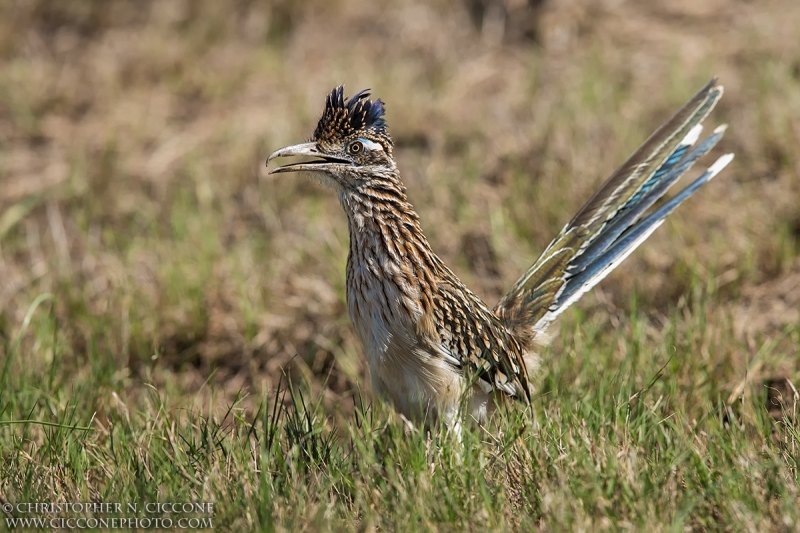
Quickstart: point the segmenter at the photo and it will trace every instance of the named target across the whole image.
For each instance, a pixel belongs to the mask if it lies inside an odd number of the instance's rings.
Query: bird
[[[541,354],[548,341],[548,329],[556,318],[619,265],[664,222],[666,216],[731,162],[733,153],[722,155],[690,184],[665,201],[655,205],[691,166],[719,142],[728,126],[721,125],[699,143],[704,121],[724,93],[714,77],[637,149],[572,217],[539,257],[492,309],[474,294],[433,251],[408,196],[393,154],[393,143],[386,120],[384,101],[370,99],[370,88],[346,98],[343,85],[335,88],[326,96],[324,110],[309,141],[275,150],[267,159],[267,167],[275,159],[300,156],[314,158],[273,168],[268,174],[307,172],[335,191],[347,218],[350,239],[346,270],[346,296],[348,312],[366,356],[373,392],[390,403],[408,422],[428,425],[440,423],[460,434],[464,421],[486,422],[505,403],[530,406],[537,376],[543,372]]]

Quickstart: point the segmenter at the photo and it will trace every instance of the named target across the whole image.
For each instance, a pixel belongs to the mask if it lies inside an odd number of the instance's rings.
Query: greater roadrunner
[[[346,274],[348,312],[366,352],[374,391],[392,402],[396,409],[413,421],[443,419],[448,426],[460,428],[460,409],[482,422],[506,396],[529,402],[531,398],[531,377],[540,365],[537,350],[544,344],[549,323],[608,274],[661,224],[666,216],[731,162],[733,154],[723,155],[684,190],[645,214],[699,158],[708,152],[722,137],[726,126],[721,126],[696,146],[704,120],[724,92],[714,78],[657,131],[600,187],[496,306],[491,310],[457,278],[431,249],[408,197],[392,154],[393,144],[384,119],[384,102],[370,100],[368,89],[347,100],[340,86],[327,96],[324,111],[310,142],[278,149],[266,161],[289,156],[313,156],[314,160],[277,167],[271,173],[309,171],[336,191],[349,223],[350,245]]]

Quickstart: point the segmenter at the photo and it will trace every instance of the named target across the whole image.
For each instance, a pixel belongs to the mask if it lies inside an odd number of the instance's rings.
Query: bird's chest
[[[422,314],[411,288],[397,283],[393,278],[394,269],[391,264],[369,255],[356,260],[351,255],[348,262],[347,277],[347,289],[348,311],[357,333],[367,353],[371,368],[377,365],[385,365],[388,358],[399,351],[411,349],[418,344],[415,329],[415,323]]]
[[[374,392],[390,400],[398,411],[415,420],[432,413],[432,409],[441,409],[442,400],[455,406],[462,383],[460,375],[444,361],[433,342],[421,332],[420,322],[425,320],[418,296],[413,288],[396,281],[390,264],[382,264],[373,258],[365,257],[357,262],[351,259],[348,263],[347,282],[348,311],[367,355]]]

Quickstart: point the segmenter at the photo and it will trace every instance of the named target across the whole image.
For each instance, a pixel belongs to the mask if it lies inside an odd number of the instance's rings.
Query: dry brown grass
[[[79,366],[88,349],[114,357],[127,380],[151,374],[195,392],[215,368],[214,380],[234,392],[243,386],[270,387],[286,365],[312,376],[330,376],[329,393],[346,396],[364,378],[357,343],[346,316],[343,291],[347,230],[334,197],[301,177],[266,179],[262,162],[272,149],[305,138],[313,127],[327,89],[344,82],[350,92],[369,86],[386,102],[399,165],[435,249],[481,295],[493,302],[594,189],[648,133],[712,75],[720,75],[727,92],[713,119],[731,126],[720,150],[737,152],[734,165],[686,205],[581,306],[610,313],[612,326],[628,310],[634,293],[657,329],[672,307],[692,298],[693,278],[714,295],[715,314],[735,318],[735,332],[755,354],[769,339],[779,339],[784,353],[796,355],[795,337],[781,334],[798,326],[800,203],[800,4],[793,0],[769,0],[753,3],[712,0],[658,2],[553,0],[541,3],[441,0],[429,3],[335,1],[117,2],[6,1],[0,8],[0,333],[12,338],[35,295],[50,291],[56,296],[62,358]],[[764,365],[761,372],[798,375],[795,357]],[[29,333],[24,344],[32,349],[37,337]]]
[[[435,0],[431,2],[144,0],[73,1],[11,0],[0,3],[0,501],[216,501],[219,529],[546,530],[791,530],[798,525],[798,404],[800,321],[800,1],[661,0]],[[329,88],[344,82],[349,93],[368,86],[386,102],[398,163],[433,247],[477,293],[493,304],[593,191],[637,145],[714,74],[727,90],[711,121],[731,125],[719,151],[736,151],[734,163],[686,204],[604,283],[565,315],[532,411],[509,419],[502,443],[470,429],[461,457],[445,444],[401,431],[381,406],[360,409],[353,401],[367,381],[344,301],[347,226],[333,195],[300,175],[267,179],[263,162],[270,151],[309,136]],[[277,426],[262,410],[284,370],[311,383],[312,422],[290,406]],[[32,303],[45,292],[54,294],[54,309],[45,301],[23,325]]]

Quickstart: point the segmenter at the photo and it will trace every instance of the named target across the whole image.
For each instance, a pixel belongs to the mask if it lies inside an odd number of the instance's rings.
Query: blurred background
[[[734,150],[734,163],[690,200],[610,277],[567,314],[550,358],[575,341],[587,322],[613,347],[631,313],[644,318],[651,339],[658,341],[661,327],[702,310],[713,333],[695,349],[713,360],[723,390],[735,393],[743,375],[797,377],[800,310],[800,3],[795,0],[680,0],[645,2],[629,0],[444,0],[403,2],[340,0],[159,0],[7,1],[0,3],[0,336],[4,352],[22,331],[20,354],[12,363],[12,373],[39,375],[45,367],[86,380],[99,368],[113,368],[96,386],[132,395],[145,381],[195,395],[208,381],[226,394],[274,387],[283,369],[310,380],[334,404],[367,384],[359,346],[345,310],[344,275],[348,243],[346,222],[334,195],[303,175],[267,177],[264,161],[272,150],[310,137],[330,88],[344,83],[348,95],[369,86],[385,103],[400,170],[434,249],[477,294],[493,305],[606,177],[661,123],[716,74],[727,90],[706,128],[729,122],[728,134],[711,157]],[[56,298],[33,314],[30,327],[22,325],[34,299],[45,292]]]

